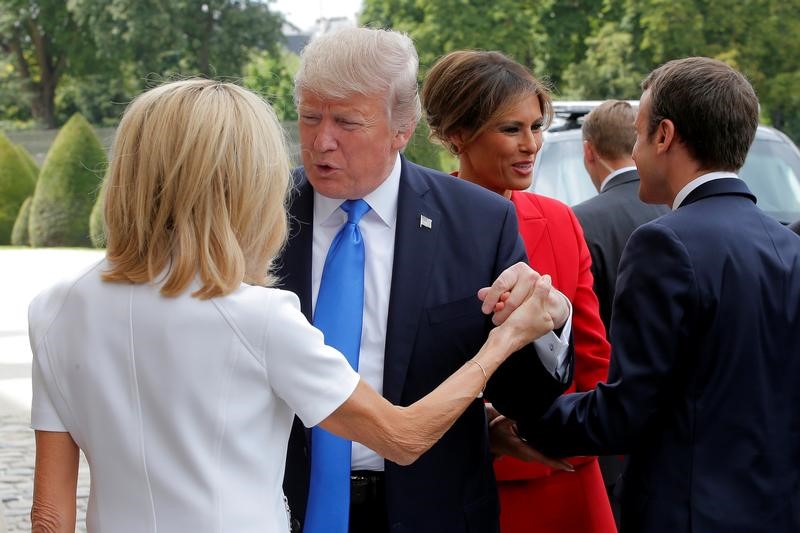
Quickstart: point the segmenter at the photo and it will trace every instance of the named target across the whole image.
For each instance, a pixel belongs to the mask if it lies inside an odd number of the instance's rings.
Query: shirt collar
[[[739,179],[737,174],[727,171],[715,171],[699,176],[688,183],[679,191],[674,200],[672,207],[673,211],[677,209],[695,189],[708,182],[719,179],[728,178],[734,178]]]
[[[605,177],[601,184],[600,188],[600,192],[603,192],[606,187],[611,180],[615,177],[623,173],[637,170],[635,166],[626,166],[613,171],[609,175]]]
[[[384,224],[390,227],[394,226],[397,216],[397,209],[401,168],[401,159],[398,153],[394,164],[389,174],[378,187],[363,198],[369,205],[371,209]],[[330,198],[314,191],[314,220],[320,224],[336,226],[341,225],[341,221],[334,215],[344,200]]]

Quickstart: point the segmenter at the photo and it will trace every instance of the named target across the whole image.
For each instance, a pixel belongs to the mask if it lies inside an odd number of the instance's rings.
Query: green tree
[[[588,48],[586,38],[598,23],[603,4],[603,0],[543,0],[537,3],[536,16],[531,22],[534,34],[537,35],[535,61],[532,66],[538,77],[547,78],[552,84],[555,94],[559,95],[563,89],[565,72],[570,65],[574,65],[582,60]]]
[[[0,47],[14,66],[14,77],[20,81],[29,99],[32,116],[46,128],[56,127],[55,101],[56,89],[64,74],[69,71],[78,73],[98,68],[94,45],[89,35],[78,27],[64,0],[0,0]]]
[[[15,222],[14,223],[11,234],[11,244],[15,246],[30,246],[29,224],[30,214],[30,208],[32,200],[32,196],[28,196],[24,201],[21,206]]]
[[[107,162],[104,150],[92,128],[82,116],[76,114],[62,128],[51,146],[40,173],[33,198],[29,225],[32,246],[90,246],[89,218]]]
[[[271,104],[280,120],[285,121],[293,121],[298,119],[294,99],[294,76],[299,66],[299,59],[296,55],[283,51],[277,55],[269,52],[261,52],[253,55],[250,62],[245,66],[243,80],[244,86],[262,95]]]
[[[102,54],[108,57],[122,58],[136,64],[135,73],[140,78],[153,74],[158,79],[180,75],[202,75],[207,77],[240,76],[244,65],[254,50],[268,50],[276,53],[281,37],[282,16],[270,10],[268,2],[253,0],[173,0],[169,2],[154,0],[68,0],[75,17],[89,29]]]
[[[630,32],[623,30],[617,22],[605,22],[597,32],[586,39],[587,47],[585,58],[580,62],[567,67],[564,74],[566,88],[564,92],[569,97],[577,99],[638,99],[640,94],[640,83],[645,74],[639,68],[636,61],[636,49],[633,45],[633,36]]]
[[[429,138],[430,131],[427,122],[422,118],[417,125],[416,129],[404,151],[404,155],[410,160],[418,164],[428,167],[448,172],[456,168],[444,169],[442,154],[445,150],[439,145],[432,142]]]
[[[77,77],[65,75],[59,87],[56,97],[56,119],[59,124],[65,123],[73,114],[80,113],[91,123],[97,125],[113,125],[117,123],[132,95],[139,93],[141,81],[131,76],[126,76],[118,72],[114,74],[107,72]]]
[[[390,27],[396,30],[406,32],[414,39],[420,58],[421,67],[424,72],[442,55],[457,49],[473,49],[498,50],[531,67],[541,44],[542,35],[536,31],[532,22],[536,17],[535,4],[510,0],[496,0],[491,3],[473,0],[429,0],[425,2],[416,2],[405,0],[365,0],[360,23],[372,26]]]
[[[31,195],[34,189],[34,178],[25,162],[19,155],[15,146],[4,134],[0,133],[0,244],[9,244],[11,239],[11,233],[21,205],[27,197]]]
[[[532,69],[538,77],[549,79],[554,86],[560,86],[565,67],[581,60],[586,49],[585,37],[589,34],[602,5],[602,0],[544,0],[540,2],[521,2],[510,0],[496,0],[490,3],[483,0],[365,0],[360,23],[381,27],[387,27],[406,32],[413,38],[417,47],[423,73],[442,55],[457,49],[498,50]]]

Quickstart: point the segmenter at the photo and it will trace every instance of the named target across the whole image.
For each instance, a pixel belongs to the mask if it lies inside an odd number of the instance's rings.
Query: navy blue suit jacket
[[[631,237],[621,260],[611,328],[612,357],[608,384],[600,384],[594,391],[561,397],[542,419],[525,419],[520,428],[533,445],[543,451],[562,455],[629,453],[621,497],[623,532],[800,532],[800,238],[754,206],[754,198],[742,180],[730,178],[708,182],[694,190],[679,209],[639,228]]]
[[[591,270],[594,280],[594,289],[599,301],[600,315],[607,333],[610,328],[611,310],[616,284],[619,262],[627,240],[636,228],[668,212],[667,206],[647,204],[638,198],[639,176],[635,169],[620,174],[611,179],[599,194],[573,207],[573,211],[580,222],[584,232],[584,236],[592,258]]]
[[[384,396],[393,403],[407,406],[431,391],[480,349],[492,324],[482,313],[475,293],[481,287],[490,285],[505,268],[526,259],[512,204],[500,196],[459,179],[411,163],[402,158],[394,255],[384,367]],[[487,426],[482,400],[476,400],[441,439],[413,465],[402,467],[385,461],[386,500],[391,532],[493,532],[498,530],[498,503],[488,444]],[[492,379],[486,393],[502,413],[514,417],[531,408],[543,412],[566,387],[549,376],[531,346],[509,358]],[[290,240],[278,267],[283,287],[298,294],[304,314],[311,319],[311,270],[313,218],[313,191],[301,170],[296,173],[297,193],[290,210],[293,217]],[[305,510],[309,469],[309,435],[296,420],[290,441],[284,487],[295,519],[302,520]],[[432,220],[431,228],[421,227],[420,214]]]

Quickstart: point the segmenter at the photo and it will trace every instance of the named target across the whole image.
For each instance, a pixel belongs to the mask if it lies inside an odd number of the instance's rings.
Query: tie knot
[[[368,203],[362,199],[358,199],[356,200],[347,200],[340,205],[341,209],[347,213],[348,217],[347,222],[357,225],[362,217],[371,209]]]

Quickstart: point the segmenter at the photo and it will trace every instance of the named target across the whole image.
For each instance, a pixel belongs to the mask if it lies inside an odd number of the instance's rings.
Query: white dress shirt
[[[695,189],[708,182],[719,179],[730,178],[740,179],[737,174],[727,171],[715,171],[699,176],[688,183],[677,193],[673,203],[672,210],[676,210]]]
[[[200,286],[196,283],[178,297],[162,297],[158,285],[103,282],[99,274],[109,266],[103,261],[79,277],[42,292],[29,306],[29,328],[33,359],[31,426],[36,430],[67,432],[86,454],[92,473],[87,520],[88,531],[124,533],[227,531],[242,533],[286,533],[290,527],[281,489],[289,436],[295,412],[307,427],[323,421],[351,395],[360,379],[340,353],[324,345],[322,333],[312,327],[301,313],[297,296],[287,291],[244,285],[229,295],[201,301],[189,295]]]
[[[372,208],[362,218],[359,224],[365,247],[365,297],[358,371],[364,381],[382,395],[386,336],[394,252],[401,162],[399,154],[389,175],[379,187],[363,198]],[[325,261],[331,243],[347,219],[346,213],[339,208],[343,200],[326,197],[314,191],[314,204],[312,259],[312,310],[315,307]],[[560,338],[551,332],[534,342],[543,365],[555,376],[563,372],[568,343],[561,339],[568,339],[571,326],[571,309],[570,316]],[[362,444],[354,442],[352,448],[351,469],[384,471],[384,459]]]

